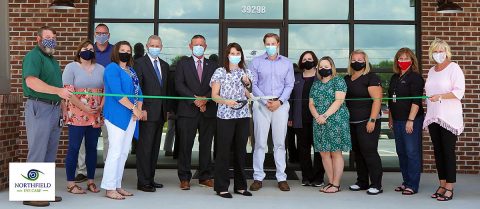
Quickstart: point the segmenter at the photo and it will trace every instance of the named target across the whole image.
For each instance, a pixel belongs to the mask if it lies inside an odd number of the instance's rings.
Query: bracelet
[[[325,114],[320,115],[326,119],[329,119],[327,118],[330,117]]]
[[[414,120],[408,119],[406,120],[409,121],[414,122]]]
[[[136,105],[134,104],[130,110],[134,111],[133,110],[135,109]]]

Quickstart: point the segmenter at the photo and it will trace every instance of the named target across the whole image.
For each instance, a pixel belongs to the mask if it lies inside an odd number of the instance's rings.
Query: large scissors
[[[238,105],[235,107],[231,107],[232,109],[237,110],[242,108],[246,105],[249,104],[254,101],[267,100],[273,100],[279,98],[275,96],[261,96],[255,97],[251,92],[250,94],[250,98],[242,100],[236,100],[236,102],[240,105]]]

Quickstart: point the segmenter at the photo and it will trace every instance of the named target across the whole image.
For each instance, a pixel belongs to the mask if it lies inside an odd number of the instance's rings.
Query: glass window
[[[387,67],[392,65],[394,56],[398,49],[403,47],[407,47],[415,51],[415,25],[357,25],[355,27],[355,38],[354,36],[355,49],[362,49],[369,55],[369,60],[374,67]]]
[[[242,48],[248,65],[254,57],[262,55],[265,53],[265,47],[263,43],[263,38],[265,34],[270,33],[274,33],[279,34],[280,30],[277,28],[273,28],[269,29],[265,28],[228,28],[228,43],[236,42],[242,46]]]
[[[152,35],[154,31],[153,24],[143,23],[108,23],[106,24],[109,28],[110,34],[110,38],[109,42],[113,45],[119,41],[123,41],[124,40],[129,42],[133,46],[137,43],[141,43],[145,44],[149,36]],[[95,26],[99,24],[97,23]]]
[[[162,39],[163,45],[163,49],[160,57],[170,64],[176,61],[182,56],[190,56],[192,53],[188,46],[190,43],[192,37],[197,34],[203,35],[206,39],[207,44],[207,48],[204,55],[208,58],[213,54],[218,54],[219,32],[219,28],[218,24],[194,24],[160,23],[159,26],[159,35]]]
[[[410,1],[404,0],[354,0],[354,10],[355,8],[354,14],[356,20],[415,20],[415,1],[411,0]]]
[[[332,20],[344,20],[348,19],[349,5],[349,0],[334,0],[336,1],[328,0],[294,0],[296,1],[289,0],[289,18],[293,20],[307,20],[311,19],[316,20],[323,20],[327,19]]]
[[[345,68],[347,67],[349,52],[349,32],[348,25],[344,24],[289,24],[288,46],[288,55],[291,60],[296,63],[303,52],[309,50],[314,51],[318,58],[325,56],[331,56],[335,62],[337,68]]]
[[[154,0],[138,0],[134,1],[128,0],[117,0],[113,1],[109,0],[95,0],[95,18],[112,18],[135,19],[154,19]]]
[[[239,1],[229,0],[225,0],[225,18],[228,19],[283,19],[283,0],[247,0]]]
[[[159,18],[162,19],[219,19],[219,0],[195,0],[181,1],[163,0],[159,0]]]

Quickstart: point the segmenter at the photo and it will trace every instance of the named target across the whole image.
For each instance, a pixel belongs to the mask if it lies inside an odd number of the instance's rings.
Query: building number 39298
[[[266,6],[242,6],[241,12],[245,14],[265,14],[266,12]]]

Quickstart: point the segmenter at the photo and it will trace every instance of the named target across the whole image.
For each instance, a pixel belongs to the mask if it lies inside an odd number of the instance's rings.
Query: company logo
[[[32,201],[51,201],[55,199],[55,163],[9,163],[9,201],[23,201],[27,200]]]
[[[27,172],[27,176],[24,176],[22,173],[21,176],[27,180],[31,181],[35,181],[39,178],[40,174],[44,174],[43,172],[36,169],[32,169]]]

